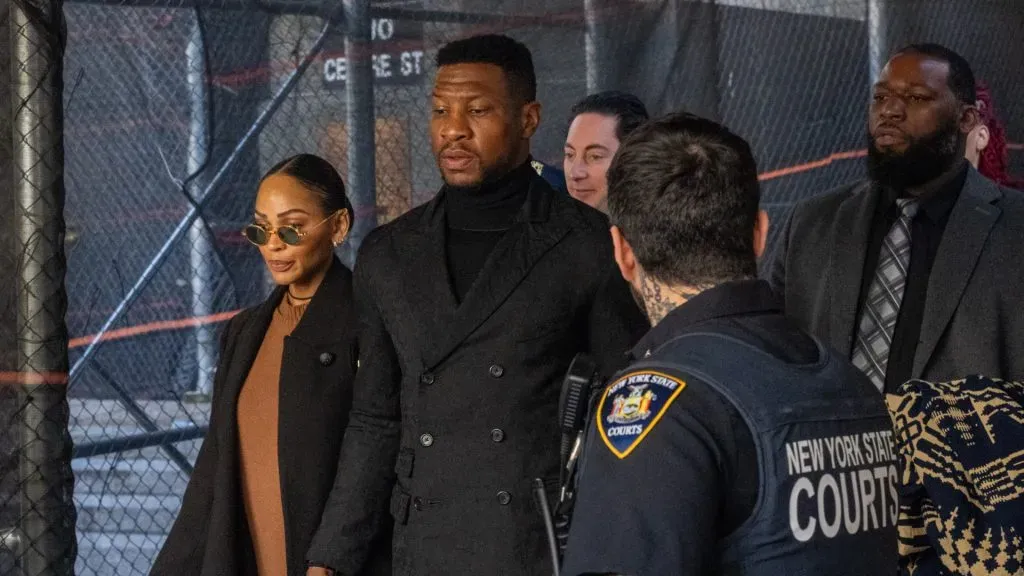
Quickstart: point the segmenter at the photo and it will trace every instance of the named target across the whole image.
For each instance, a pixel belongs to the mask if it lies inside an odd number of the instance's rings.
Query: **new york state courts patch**
[[[640,370],[627,373],[608,386],[600,402],[598,410],[598,431],[605,445],[620,459],[624,459],[638,446],[665,414],[668,408],[686,386],[685,381],[673,376],[652,370]]]

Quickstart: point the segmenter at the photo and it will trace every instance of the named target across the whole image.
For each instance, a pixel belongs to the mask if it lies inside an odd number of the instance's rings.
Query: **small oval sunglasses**
[[[338,210],[305,231],[301,231],[297,226],[291,225],[287,225],[269,229],[265,227],[255,223],[250,224],[242,230],[242,234],[248,241],[257,246],[264,246],[269,242],[271,235],[276,233],[283,243],[287,245],[294,246],[299,245],[304,237],[317,228],[344,210]]]

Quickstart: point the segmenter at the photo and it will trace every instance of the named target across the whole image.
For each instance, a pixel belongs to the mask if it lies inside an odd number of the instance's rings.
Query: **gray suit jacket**
[[[924,316],[913,366],[913,377],[933,381],[945,381],[976,374],[1015,380],[1024,379],[1024,194],[997,185],[970,168],[964,187],[952,211],[929,278]],[[857,306],[872,217],[881,192],[866,181],[844,187],[798,204],[785,226],[775,258],[765,272],[774,289],[784,297],[786,314],[808,331],[829,342],[837,350],[849,356],[855,336]]]

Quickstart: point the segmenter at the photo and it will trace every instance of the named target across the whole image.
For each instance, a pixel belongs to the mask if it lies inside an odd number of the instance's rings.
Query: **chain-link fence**
[[[271,288],[261,258],[237,233],[249,218],[260,173],[290,154],[314,151],[339,166],[353,195],[358,221],[384,223],[430,198],[440,183],[427,132],[433,57],[444,42],[480,32],[505,32],[533,50],[544,113],[533,151],[537,158],[558,168],[570,106],[589,91],[613,88],[633,91],[657,114],[684,108],[719,119],[751,141],[762,169],[765,205],[776,222],[795,201],[861,176],[868,85],[891,48],[912,41],[938,41],[961,51],[990,85],[1012,142],[1024,140],[1023,12],[1018,0],[503,0],[258,0],[64,0],[67,48],[60,59],[59,3],[12,2],[0,57],[11,86],[0,90],[0,122],[14,138],[0,137],[0,173],[14,185],[0,192],[0,267],[13,281],[0,283],[0,534],[0,574],[69,573],[72,559],[78,575],[146,574],[173,521],[206,428],[219,327],[239,309],[260,301]],[[72,509],[65,425],[70,417],[74,484]],[[1024,154],[1015,144],[1010,160],[1020,174]],[[48,76],[63,62],[63,83]],[[30,376],[54,378],[56,383],[34,384]]]

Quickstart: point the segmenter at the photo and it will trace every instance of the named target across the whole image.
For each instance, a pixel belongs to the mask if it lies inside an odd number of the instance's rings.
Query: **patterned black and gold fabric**
[[[1024,383],[1002,381],[973,375],[961,381],[937,383],[912,380],[886,398],[900,451],[899,522],[900,574],[917,576],[948,575],[1024,576]]]

